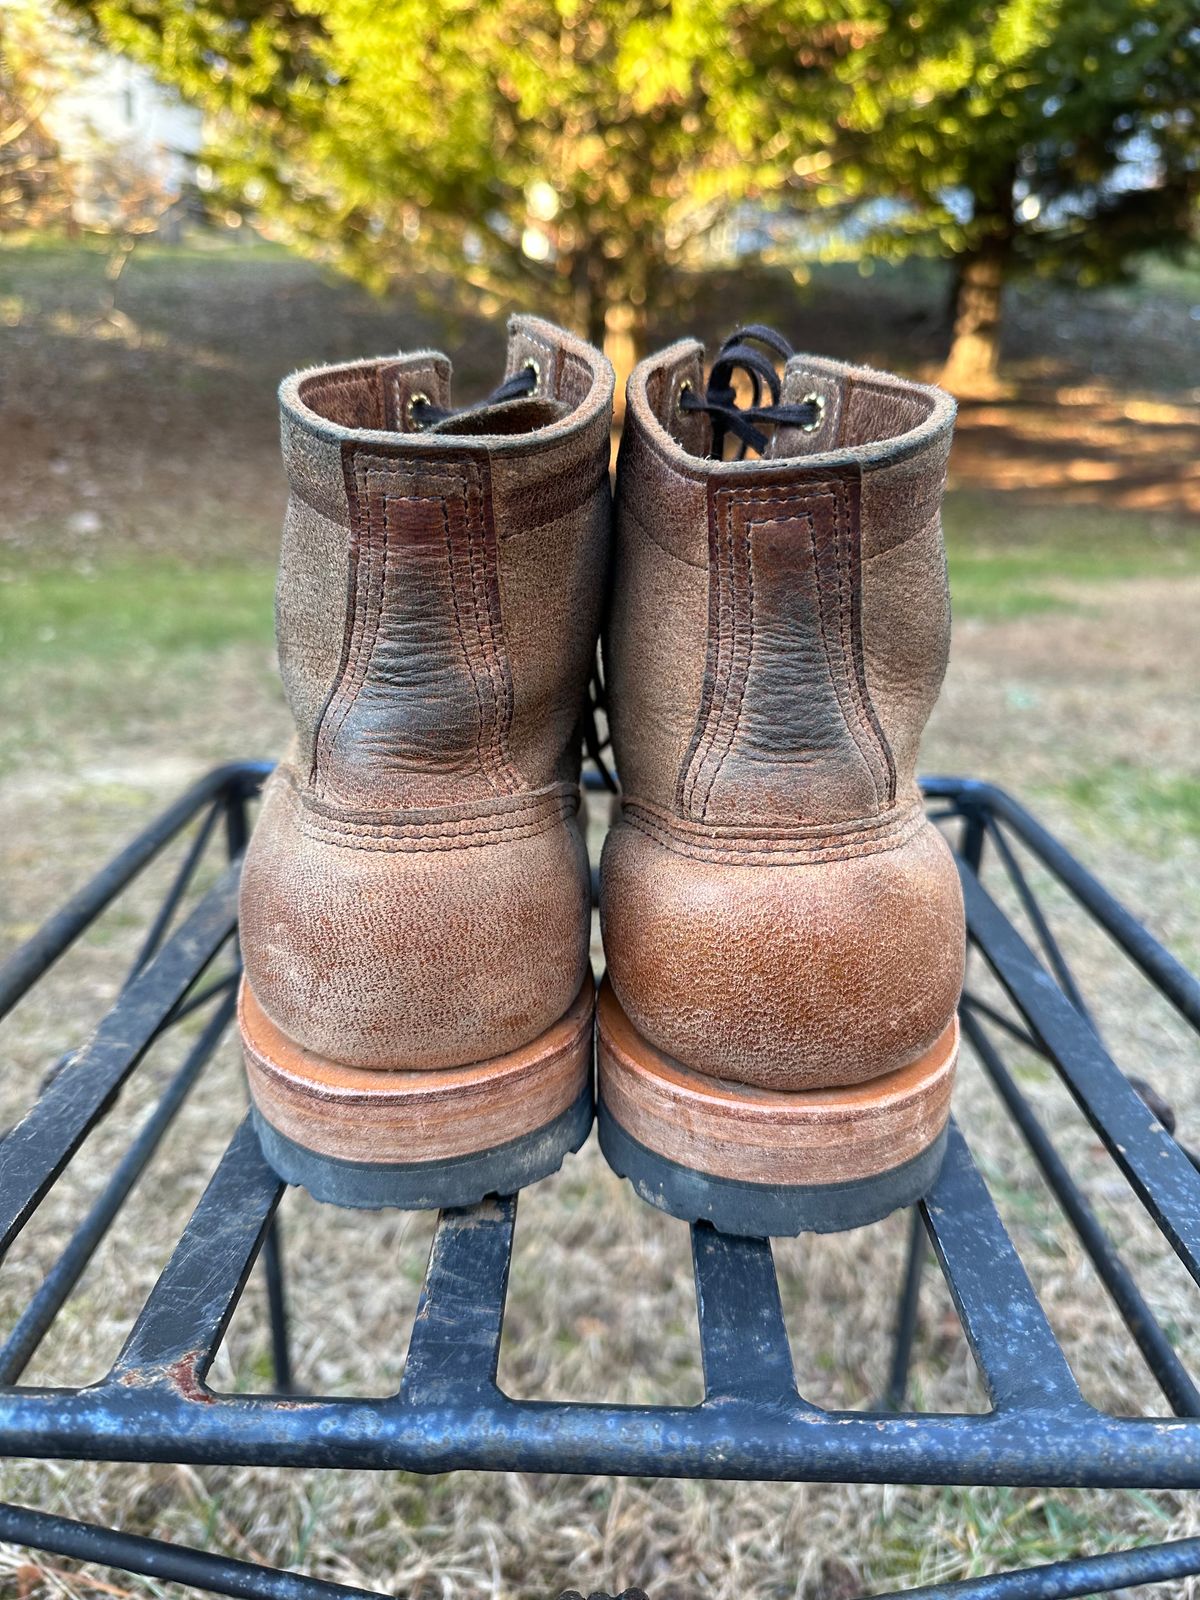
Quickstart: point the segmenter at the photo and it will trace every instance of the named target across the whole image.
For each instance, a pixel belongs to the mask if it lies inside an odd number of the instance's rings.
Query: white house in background
[[[185,104],[141,66],[123,58],[91,50],[72,82],[54,100],[44,119],[66,158],[84,175],[75,211],[82,224],[109,222],[120,203],[115,189],[123,179],[131,188],[145,182],[168,200],[177,200],[195,177],[203,129],[201,114]]]

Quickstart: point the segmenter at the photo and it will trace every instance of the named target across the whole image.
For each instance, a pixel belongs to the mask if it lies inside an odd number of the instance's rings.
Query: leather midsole
[[[612,1117],[641,1145],[693,1170],[752,1183],[806,1185],[842,1182],[887,1171],[915,1157],[935,1140],[947,1123],[959,1043],[958,1017],[953,1015],[938,1039],[918,1060],[856,1085],[788,1092],[769,1090],[704,1075],[662,1053],[636,1033],[606,980],[598,1000],[598,1095]]]
[[[250,1092],[259,1112],[280,1133],[305,1148],[345,1160],[406,1163],[446,1159],[490,1149],[542,1128],[571,1107],[586,1086],[591,1069],[594,987],[590,972],[574,1002],[561,1019],[528,1045],[493,1059],[441,1070],[366,1069],[344,1066],[301,1048],[270,1022],[244,980],[239,997],[239,1017]]]

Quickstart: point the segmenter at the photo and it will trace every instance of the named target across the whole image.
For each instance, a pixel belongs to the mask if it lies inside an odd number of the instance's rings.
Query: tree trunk
[[[939,381],[957,396],[984,396],[997,393],[1003,291],[1009,260],[1008,242],[1001,238],[993,238],[960,260],[955,283],[953,333],[950,351]]]
[[[644,305],[618,303],[609,305],[604,309],[602,347],[613,366],[616,380],[616,398],[615,409],[618,418],[623,416],[626,384],[635,364],[640,360],[645,350],[646,318]]]
[[[606,308],[602,299],[591,299],[589,303],[585,319],[585,335],[589,343],[602,348],[604,344],[606,331]]]
[[[569,275],[574,306],[574,325],[592,345],[603,347],[608,290],[606,266],[599,237],[590,237],[575,252],[569,264]]]

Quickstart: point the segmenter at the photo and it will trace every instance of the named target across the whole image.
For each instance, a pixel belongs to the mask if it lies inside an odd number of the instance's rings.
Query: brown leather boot
[[[581,719],[599,623],[610,543],[609,443],[614,374],[602,354],[549,324],[524,316],[511,322],[506,381],[484,406],[451,412],[449,361],[429,352],[299,373],[281,386],[284,452],[291,490],[277,594],[279,660],[297,737],[270,781],[244,866],[240,927],[246,970],[239,1015],[255,1118],[266,1155],[280,1174],[323,1199],[354,1206],[440,1207],[514,1190],[554,1170],[590,1129],[593,986],[588,960],[590,896],[578,787]]]
[[[703,390],[700,346],[685,341],[640,364],[631,376],[618,472],[616,577],[603,648],[623,810],[603,850],[601,904],[608,977],[598,1002],[600,1138],[610,1164],[654,1204],[678,1216],[757,1236],[857,1227],[921,1196],[936,1175],[943,1152],[958,1041],[956,1011],[965,963],[962,898],[950,851],[924,815],[914,777],[918,739],[939,691],[948,653],[949,609],[939,511],[955,408],[947,394],[891,376],[790,352],[768,329],[735,334]],[[730,378],[735,366],[752,378],[754,410],[738,411]],[[760,450],[761,459],[720,459],[727,432]],[[761,338],[787,358],[781,392],[774,368],[749,342]]]

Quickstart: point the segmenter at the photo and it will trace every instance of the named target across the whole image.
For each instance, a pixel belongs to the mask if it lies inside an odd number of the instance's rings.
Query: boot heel
[[[917,1061],[854,1086],[788,1092],[772,1091],[705,1076],[663,1054],[636,1033],[606,980],[598,1000],[598,1127],[600,1143],[609,1164],[651,1204],[686,1221],[707,1221],[723,1232],[759,1237],[840,1231],[866,1225],[923,1197],[937,1176],[944,1154],[959,1035],[955,1016],[931,1049]]]
[[[239,1019],[256,1129],[267,1160],[285,1181],[304,1187],[318,1200],[355,1208],[436,1209],[474,1204],[490,1193],[509,1194],[556,1171],[566,1156],[582,1146],[593,1121],[592,1051],[594,987],[590,972],[574,1003],[557,1023],[528,1045],[492,1060],[444,1070],[373,1070],[342,1066],[303,1049],[280,1032],[265,1016],[245,981],[239,998]]]

